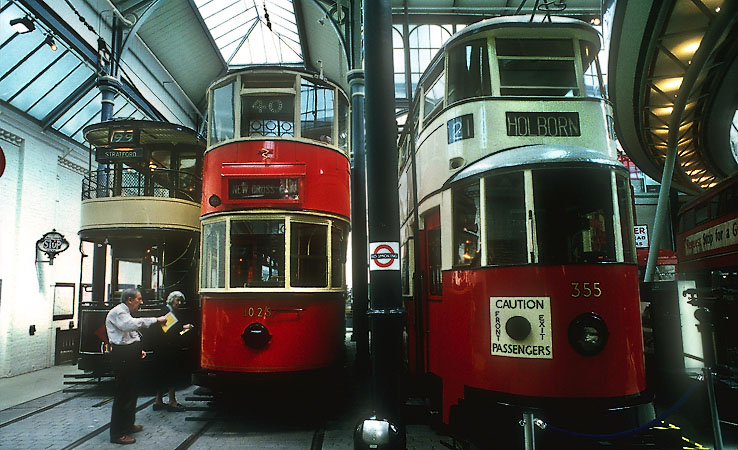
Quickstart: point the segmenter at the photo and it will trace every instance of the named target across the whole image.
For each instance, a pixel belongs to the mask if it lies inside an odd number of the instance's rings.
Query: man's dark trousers
[[[115,394],[112,409],[110,428],[110,439],[115,440],[124,435],[130,434],[134,427],[137,401],[138,395],[136,385],[138,379],[141,360],[141,346],[140,342],[127,345],[112,345],[112,365],[115,372]]]

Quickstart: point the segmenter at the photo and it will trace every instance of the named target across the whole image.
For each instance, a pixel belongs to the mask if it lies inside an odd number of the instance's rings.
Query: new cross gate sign
[[[370,270],[400,270],[399,242],[377,242],[369,244],[369,262]]]

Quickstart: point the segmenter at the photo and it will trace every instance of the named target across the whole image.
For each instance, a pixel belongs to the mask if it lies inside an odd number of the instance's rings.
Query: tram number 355
[[[572,289],[571,296],[573,298],[585,298],[594,297],[596,298],[602,296],[602,291],[600,287],[600,282],[571,282]]]
[[[244,310],[244,317],[259,317],[266,318],[271,316],[272,312],[269,306],[264,307],[246,307]]]

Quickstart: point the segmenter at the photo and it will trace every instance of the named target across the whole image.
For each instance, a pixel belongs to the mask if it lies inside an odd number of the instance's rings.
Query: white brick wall
[[[0,131],[8,132],[23,141],[18,145],[0,137],[0,144],[6,156],[7,164],[4,174],[0,178],[0,277],[2,284],[0,303],[0,377],[12,376],[54,365],[55,328],[68,329],[70,319],[52,321],[55,283],[75,283],[75,324],[80,272],[80,258],[78,233],[80,215],[82,175],[58,163],[61,155],[78,166],[87,167],[86,150],[42,131],[38,126],[5,109],[0,106]],[[56,257],[53,265],[36,262],[35,242],[52,229],[62,233],[70,244],[68,249]],[[35,335],[29,335],[30,325],[35,325]],[[47,259],[45,254],[41,253],[41,259]]]

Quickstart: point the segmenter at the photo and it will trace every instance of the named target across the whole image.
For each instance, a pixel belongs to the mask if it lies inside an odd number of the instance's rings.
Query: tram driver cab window
[[[261,220],[231,220],[230,233],[230,288],[265,287],[285,287],[284,261],[285,227],[284,219],[263,219]]]
[[[533,182],[536,231],[539,253],[538,261],[542,264],[588,264],[602,262],[615,262],[616,258],[613,204],[610,171],[606,169],[591,170],[573,169],[542,169],[533,171]]]

